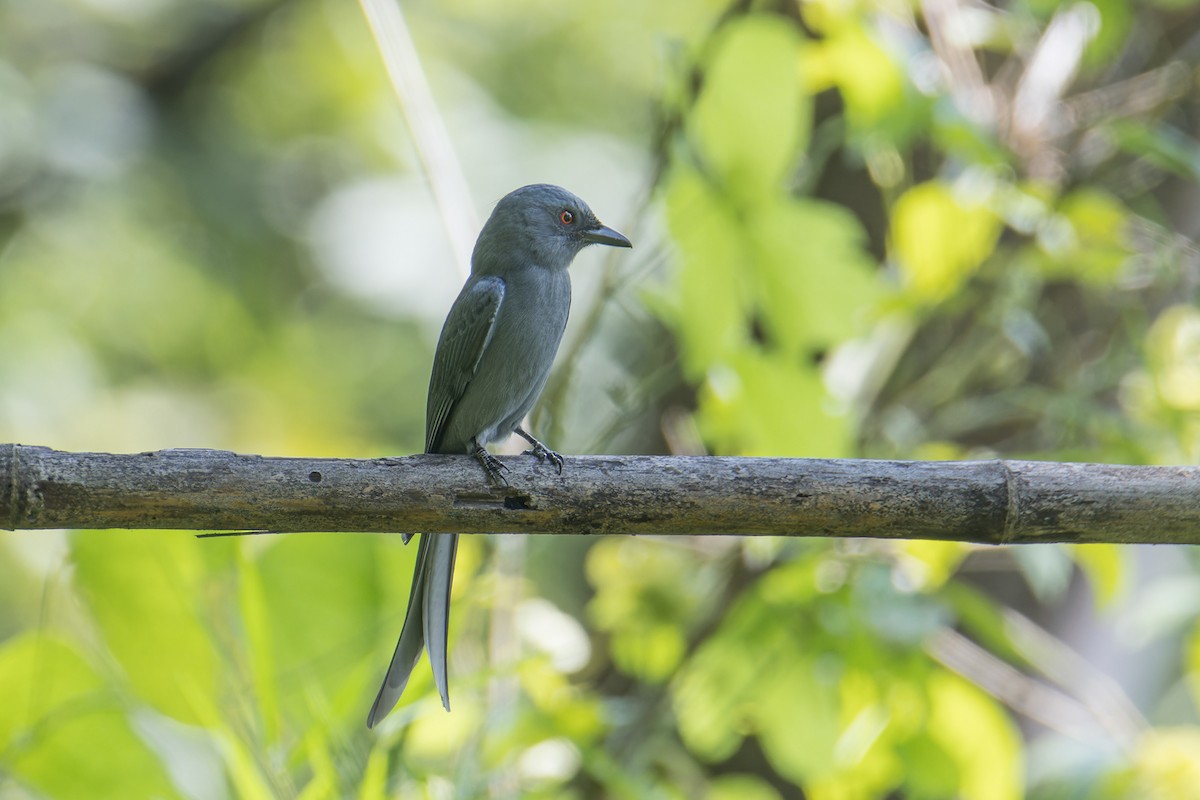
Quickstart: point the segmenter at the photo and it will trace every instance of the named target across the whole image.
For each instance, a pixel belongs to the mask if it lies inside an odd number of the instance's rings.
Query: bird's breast
[[[507,437],[536,402],[548,376],[564,332],[570,309],[571,291],[569,277],[565,270],[558,272],[538,270],[536,273],[505,276],[505,292],[488,346],[482,355],[476,372],[454,412],[450,425],[452,442],[465,442],[475,437],[483,444]]]
[[[503,380],[513,391],[523,387],[530,389],[548,373],[562,338],[570,311],[571,291],[569,277],[566,272],[539,272],[543,274],[506,278],[505,298],[499,310],[492,339],[485,354],[487,364],[496,374],[486,378]]]

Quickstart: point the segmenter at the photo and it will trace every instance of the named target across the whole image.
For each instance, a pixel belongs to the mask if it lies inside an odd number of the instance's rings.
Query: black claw
[[[527,441],[533,446],[532,449],[524,451],[524,455],[534,455],[541,461],[548,461],[556,467],[558,474],[562,474],[563,465],[564,461],[561,455],[547,447],[537,439],[520,427],[516,427],[515,432]]]
[[[523,451],[523,455],[532,455],[538,458],[540,462],[548,461],[557,468],[557,473],[561,475],[564,461],[561,455],[554,451],[550,450],[539,442],[535,441],[532,449]]]
[[[508,467],[501,462],[487,451],[484,447],[477,445],[472,453],[486,471],[490,480],[498,486],[502,486],[507,487],[509,484],[502,474],[503,471],[507,471]]]

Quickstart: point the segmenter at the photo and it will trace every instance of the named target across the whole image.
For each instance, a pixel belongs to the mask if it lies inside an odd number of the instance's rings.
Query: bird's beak
[[[598,227],[581,233],[581,238],[591,243],[621,247],[632,247],[631,242],[626,237],[614,230],[605,226]]]

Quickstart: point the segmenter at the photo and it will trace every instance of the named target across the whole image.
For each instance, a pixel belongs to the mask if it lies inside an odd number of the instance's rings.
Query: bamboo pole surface
[[[468,456],[419,455],[377,459],[274,458],[212,450],[166,450],[134,454],[78,453],[5,443],[0,446],[0,527],[7,529],[112,528],[299,531],[596,534],[717,534],[940,539],[996,544],[1049,542],[1200,543],[1200,468],[1010,461],[940,462],[712,457],[612,456],[568,457],[562,474],[528,456],[503,457],[508,487],[489,487],[480,467]]]

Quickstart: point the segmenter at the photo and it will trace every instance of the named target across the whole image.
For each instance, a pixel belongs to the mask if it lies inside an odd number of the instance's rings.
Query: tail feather
[[[457,546],[457,534],[427,534],[421,533],[407,613],[393,657],[367,719],[368,728],[373,727],[392,710],[402,694],[427,642],[435,679],[444,707],[449,710],[446,657],[450,591]]]
[[[423,604],[424,636],[429,655],[435,681],[445,710],[450,711],[448,692],[447,659],[448,624],[451,589],[457,546],[458,534],[439,534],[432,544],[423,589],[425,594]]]

